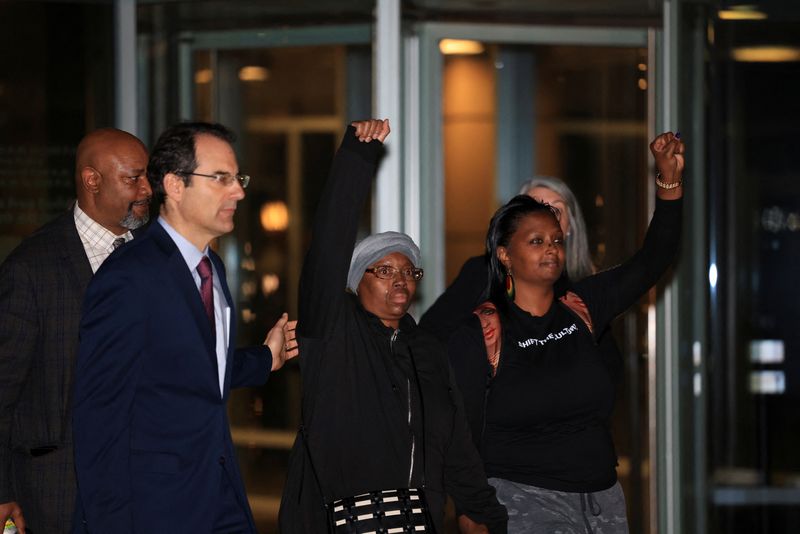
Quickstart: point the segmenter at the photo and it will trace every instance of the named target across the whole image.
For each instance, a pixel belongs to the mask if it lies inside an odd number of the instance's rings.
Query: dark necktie
[[[114,250],[115,250],[127,241],[123,237],[119,237],[115,239],[114,240],[112,245]]]
[[[213,332],[215,334],[214,304],[213,293],[213,275],[212,266],[209,258],[205,255],[196,267],[201,280],[200,289],[201,298]]]

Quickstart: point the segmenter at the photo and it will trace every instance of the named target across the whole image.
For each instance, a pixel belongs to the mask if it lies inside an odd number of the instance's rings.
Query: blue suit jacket
[[[150,533],[210,533],[220,496],[221,478],[227,473],[255,532],[232,442],[226,409],[230,388],[261,384],[267,379],[273,358],[266,346],[236,350],[229,348],[223,396],[220,392],[212,335],[197,287],[180,251],[160,224],[155,223],[140,237],[119,249],[105,262],[90,283],[84,303],[74,385],[73,424],[78,495],[74,531],[97,534]],[[230,347],[236,343],[235,315],[221,260],[214,252],[209,253],[231,310]]]

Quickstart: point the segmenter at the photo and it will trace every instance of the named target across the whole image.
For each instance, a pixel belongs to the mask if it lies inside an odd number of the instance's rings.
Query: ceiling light
[[[211,69],[201,69],[195,72],[195,84],[206,84],[211,82],[213,78],[213,73]]]
[[[767,18],[766,13],[759,11],[754,5],[735,5],[727,9],[719,10],[718,15],[721,20],[762,20]]]
[[[796,47],[782,46],[755,46],[753,47],[741,47],[732,49],[732,57],[735,61],[746,62],[795,62],[800,61],[800,48]]]
[[[484,53],[484,46],[481,42],[472,40],[444,39],[439,42],[440,53],[448,55],[474,55]]]
[[[267,68],[259,66],[245,66],[240,69],[238,75],[240,80],[245,82],[256,81],[261,82],[266,81],[269,77],[269,71]]]

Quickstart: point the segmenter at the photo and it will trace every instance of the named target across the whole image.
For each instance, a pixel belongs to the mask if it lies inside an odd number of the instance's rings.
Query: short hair
[[[198,165],[196,158],[195,142],[198,135],[211,135],[232,145],[235,141],[236,137],[234,133],[226,127],[218,123],[196,122],[183,122],[170,127],[161,134],[151,152],[148,164],[147,174],[157,206],[164,202],[166,194],[163,184],[164,177],[170,173],[174,173],[182,179],[186,185],[191,185],[191,175],[184,174],[194,172]]]
[[[590,253],[586,225],[581,209],[574,194],[564,181],[555,177],[537,175],[523,183],[518,194],[527,194],[532,188],[541,187],[549,189],[563,198],[565,202],[570,229],[565,237],[566,271],[570,280],[578,281],[594,273],[595,269]]]
[[[558,225],[558,217],[556,209],[547,204],[539,202],[527,195],[522,194],[514,197],[496,211],[491,220],[486,238],[486,253],[488,264],[488,275],[486,295],[501,310],[507,310],[507,300],[505,296],[505,279],[507,272],[497,256],[497,248],[501,247],[507,247],[512,237],[517,230],[522,219],[532,214],[543,213],[551,216]]]

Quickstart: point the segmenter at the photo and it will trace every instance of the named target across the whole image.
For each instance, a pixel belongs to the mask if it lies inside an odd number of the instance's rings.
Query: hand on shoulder
[[[383,143],[390,132],[389,121],[388,119],[381,120],[379,119],[370,119],[368,120],[364,120],[351,122],[351,124],[356,130],[355,135],[360,142],[370,142],[375,139]]]

